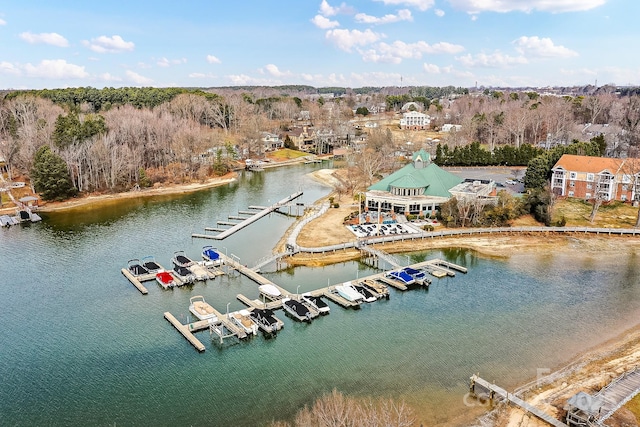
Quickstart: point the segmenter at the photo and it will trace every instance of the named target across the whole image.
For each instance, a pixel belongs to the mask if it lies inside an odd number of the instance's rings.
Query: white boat
[[[205,301],[203,296],[198,295],[190,298],[189,311],[200,320],[209,320],[218,321],[217,317],[212,306]]]
[[[353,302],[364,302],[364,297],[348,282],[335,286],[335,290],[339,293],[338,294],[347,300]]]
[[[278,288],[273,285],[269,284],[259,286],[259,291],[269,298],[272,299],[280,299],[282,296],[282,294]]]
[[[315,297],[309,294],[302,294],[301,298],[308,304],[315,308],[318,312],[322,314],[326,314],[330,312],[330,308],[327,303],[322,300],[321,297]]]
[[[251,319],[249,311],[243,309],[229,314],[230,320],[243,329],[244,329],[247,334],[251,334],[256,335],[258,329],[258,325]]]

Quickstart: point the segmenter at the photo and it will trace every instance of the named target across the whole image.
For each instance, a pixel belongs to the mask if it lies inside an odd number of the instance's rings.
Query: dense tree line
[[[542,149],[533,147],[527,143],[517,148],[508,145],[497,147],[491,152],[482,147],[478,141],[465,146],[457,146],[452,149],[446,144],[437,144],[434,162],[440,166],[494,166],[498,165],[505,166],[525,166],[534,158],[545,151]]]

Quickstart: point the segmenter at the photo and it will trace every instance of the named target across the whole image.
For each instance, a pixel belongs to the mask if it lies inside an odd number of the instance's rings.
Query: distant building
[[[366,193],[366,207],[370,210],[411,214],[430,215],[434,214],[437,207],[451,198],[450,189],[461,183],[462,179],[440,168],[435,164],[431,162],[430,155],[425,150],[420,150],[412,155],[412,162],[373,185],[369,187]]]
[[[458,132],[462,129],[462,125],[454,124],[443,124],[441,130],[443,132],[449,132],[453,131]]]
[[[561,196],[580,198],[587,200],[599,198],[603,201],[617,200],[622,201],[640,201],[640,159],[627,159],[581,156],[564,154],[552,169],[551,189],[554,194]]]
[[[457,200],[477,200],[482,199],[489,203],[493,203],[495,200],[495,182],[492,180],[465,179],[463,182],[451,188],[449,191]]]
[[[405,112],[400,120],[400,126],[402,129],[421,130],[428,129],[431,121],[430,116],[416,111],[408,111],[410,112]]]
[[[261,138],[263,145],[265,151],[273,151],[278,149],[283,148],[284,144],[278,135],[266,132],[262,132],[262,138]]]

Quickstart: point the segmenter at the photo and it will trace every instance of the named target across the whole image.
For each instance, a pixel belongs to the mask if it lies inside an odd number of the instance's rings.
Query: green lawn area
[[[637,421],[640,422],[640,395],[637,395],[637,396],[627,403],[625,406],[628,409],[635,415]]]
[[[310,155],[309,153],[285,148],[283,149],[268,153],[267,156],[275,160],[287,160],[294,159]]]
[[[589,223],[589,219],[593,204],[579,199],[564,199],[556,201],[553,208],[552,221],[556,224],[563,216],[566,220],[566,226],[585,226],[615,228],[630,228],[634,227],[638,212],[638,208],[622,202],[613,202],[609,204],[604,204],[600,207],[593,223]]]

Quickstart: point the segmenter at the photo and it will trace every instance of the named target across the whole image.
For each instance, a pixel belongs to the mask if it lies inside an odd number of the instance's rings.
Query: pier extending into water
[[[504,389],[481,378],[475,374],[470,377],[470,393],[476,394],[476,388],[479,386],[485,391],[489,393],[489,399],[492,400],[497,396],[519,407],[525,411],[535,416],[545,422],[556,427],[568,427],[567,425],[539,409],[526,402],[512,393],[510,393]]]
[[[215,235],[194,233],[191,237],[200,238],[222,240],[264,217],[265,216],[275,211],[294,200],[302,196],[303,192],[299,190],[299,192],[294,193],[270,206],[266,207],[262,206],[250,206],[249,209],[261,209],[256,213],[238,223],[233,223],[226,221],[218,221],[218,224],[225,223],[232,226],[232,227]],[[216,231],[210,228],[205,228],[206,231]]]

